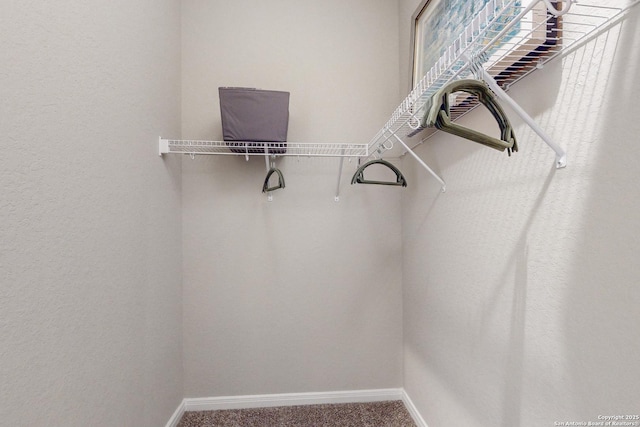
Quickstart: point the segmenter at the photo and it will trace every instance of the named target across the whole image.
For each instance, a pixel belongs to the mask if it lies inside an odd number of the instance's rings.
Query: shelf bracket
[[[345,151],[343,148],[342,151],[343,156],[340,157],[339,167],[338,174],[336,189],[336,194],[334,199],[336,203],[340,201],[340,189],[341,177],[343,168],[344,160],[344,155]]]
[[[268,149],[266,144],[264,144],[265,161],[266,165],[266,169],[267,173],[269,172],[272,167],[275,167],[275,157],[274,155],[274,160],[270,163]],[[267,199],[268,203],[273,201],[273,196],[271,191],[267,192]]]
[[[410,148],[408,146],[405,142],[392,131],[388,128],[385,128],[385,133],[387,132],[405,148],[406,152],[410,154],[415,159],[441,184],[441,191],[444,193],[446,190],[446,185],[443,179],[434,172],[414,151]]]
[[[483,68],[481,64],[477,64],[474,70],[489,86],[499,99],[509,106],[520,118],[528,124],[535,133],[539,135],[542,140],[556,153],[556,168],[562,168],[566,167],[567,161],[567,156],[565,150],[555,143],[551,137],[539,126],[527,112],[502,89],[491,75]]]

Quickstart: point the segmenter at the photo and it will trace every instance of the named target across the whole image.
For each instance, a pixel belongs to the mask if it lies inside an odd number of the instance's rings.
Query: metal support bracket
[[[535,133],[539,135],[542,140],[556,153],[556,168],[564,168],[567,164],[567,156],[565,150],[555,143],[551,137],[541,128],[527,112],[502,89],[491,75],[483,68],[481,64],[477,64],[473,68],[474,72],[488,84],[491,89],[501,101],[509,106]]]
[[[344,152],[345,150],[343,148],[342,152],[343,156],[341,157],[340,158],[338,174],[336,189],[336,194],[334,199],[336,203],[340,201],[340,189],[341,177],[343,168],[344,160]]]
[[[393,132],[390,129],[386,128],[385,133],[387,132],[405,148],[406,152],[410,154],[415,159],[441,184],[441,191],[444,193],[446,190],[446,184],[443,179],[434,172],[412,149],[411,150],[408,146],[404,141]]]

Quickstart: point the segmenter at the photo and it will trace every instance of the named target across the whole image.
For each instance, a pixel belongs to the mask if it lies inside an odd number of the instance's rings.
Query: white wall
[[[158,1],[77,2],[73,1],[39,2],[3,1],[0,7],[0,147],[0,359],[0,424],[16,426],[162,426],[182,400],[180,160],[157,157],[157,135],[180,135],[180,1],[173,0]]]
[[[639,7],[630,18],[564,59],[558,60],[513,86],[510,93],[569,153],[567,169],[553,169],[554,155],[533,132],[513,116],[521,150],[512,157],[440,132],[416,151],[447,180],[447,193],[439,194],[439,185],[408,157],[402,163],[414,185],[403,195],[404,359],[404,386],[430,427],[455,425],[521,427],[551,426],[556,421],[597,421],[597,415],[639,413],[640,367],[636,360],[640,350],[640,286],[638,223],[640,180],[638,133],[640,83],[634,77],[640,64]],[[409,65],[409,24],[418,0],[400,0],[401,64]],[[462,124],[490,131],[491,117],[480,109],[465,117]],[[400,74],[408,79],[408,67]]]
[[[338,159],[287,158],[277,161],[286,178],[286,189],[276,192],[270,204],[260,192],[266,171],[264,158],[203,157],[183,161],[184,340],[186,397],[193,397],[384,388],[402,386],[400,192],[397,188],[348,185],[356,164],[345,162],[340,203],[334,201],[338,167]],[[396,2],[355,0],[302,2],[293,0],[261,1],[219,1],[189,0],[183,2],[183,137],[221,139],[218,86],[247,86],[291,92],[289,142],[368,142],[398,103],[397,12]]]
[[[345,164],[340,203],[333,202],[337,160],[280,159],[288,184],[269,204],[259,191],[265,171],[262,159],[155,157],[157,135],[196,138],[220,138],[217,86],[253,86],[291,91],[290,141],[367,142],[406,92],[409,75],[409,24],[418,0],[400,0],[400,17],[395,2],[359,0],[319,2],[166,0],[162,2],[113,2],[100,4],[3,2],[0,17],[0,133],[2,140],[0,206],[0,418],[8,425],[74,425],[153,426],[164,424],[183,396],[182,337],[184,333],[184,395],[191,397],[392,387],[404,386],[431,427],[456,424],[474,426],[538,426],[560,421],[594,420],[599,414],[637,413],[640,393],[638,287],[637,195],[640,184],[637,108],[640,85],[630,71],[640,66],[639,12],[586,46],[515,85],[510,92],[569,152],[568,168],[553,170],[553,153],[514,117],[521,150],[512,157],[440,133],[417,151],[447,179],[447,193],[409,157],[402,162],[410,184],[408,189],[348,186],[354,164]],[[489,116],[478,109],[462,120],[481,129]],[[180,46],[180,13],[184,27]]]

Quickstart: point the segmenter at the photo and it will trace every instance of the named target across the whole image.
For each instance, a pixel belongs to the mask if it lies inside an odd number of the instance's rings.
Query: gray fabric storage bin
[[[286,147],[289,113],[289,92],[257,89],[252,88],[220,87],[219,92],[223,139],[233,152],[242,152],[259,153],[264,152],[264,144],[258,144],[249,142],[271,142],[267,146],[270,154],[286,153]]]

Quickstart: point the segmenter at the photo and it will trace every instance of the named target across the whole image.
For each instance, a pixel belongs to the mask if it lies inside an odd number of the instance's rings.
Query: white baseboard
[[[185,401],[184,398],[169,420],[166,425],[166,427],[177,427],[177,426],[185,411]]]
[[[426,423],[417,409],[408,395],[405,390],[402,390],[402,400],[404,404],[417,426],[418,427],[428,427]]]
[[[188,411],[201,411],[254,408],[266,407],[323,404],[350,403],[361,403],[394,400],[402,400],[418,427],[428,427],[424,420],[403,388],[396,389],[385,389],[363,390],[330,392],[277,394],[221,397],[199,398],[185,398],[173,414],[166,427],[176,427],[184,413]]]
[[[222,397],[200,398],[187,398],[184,403],[185,411],[197,411],[252,408],[305,405],[385,401],[386,400],[403,400],[403,389],[392,389],[363,390],[349,391],[306,393],[296,393]]]

